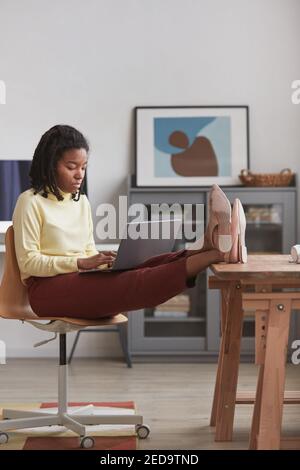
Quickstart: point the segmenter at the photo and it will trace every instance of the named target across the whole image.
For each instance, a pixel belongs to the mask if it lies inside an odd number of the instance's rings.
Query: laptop
[[[159,220],[138,222],[131,222],[127,223],[126,228],[127,238],[123,237],[120,243],[117,255],[111,267],[103,269],[102,267],[86,270],[80,270],[78,274],[86,274],[98,272],[111,272],[122,271],[132,269],[143,263],[150,258],[173,250],[174,245],[182,226],[182,219],[163,219]],[[147,238],[131,238],[130,234],[142,232],[148,234]],[[151,234],[155,233],[155,238],[151,238]],[[169,233],[167,230],[167,224],[169,224]],[[167,233],[168,238],[165,237]]]

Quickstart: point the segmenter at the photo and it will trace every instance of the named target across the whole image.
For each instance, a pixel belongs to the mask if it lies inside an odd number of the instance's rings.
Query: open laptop
[[[79,271],[80,274],[85,274],[99,272],[103,272],[122,271],[131,269],[143,263],[148,259],[154,256],[164,253],[172,251],[174,245],[182,226],[182,219],[163,219],[159,220],[138,222],[131,222],[127,223],[126,228],[127,238],[122,238],[115,260],[110,268],[100,268]],[[141,231],[148,234],[148,238],[140,238],[134,239],[129,236],[132,232],[138,233]],[[157,238],[151,238],[151,233],[155,233]],[[169,224],[169,234],[167,230],[166,224]],[[169,238],[165,238],[167,232]]]

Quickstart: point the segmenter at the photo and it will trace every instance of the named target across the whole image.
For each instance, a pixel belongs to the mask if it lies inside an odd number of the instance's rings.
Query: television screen
[[[13,211],[19,194],[30,188],[29,172],[31,164],[31,160],[0,160],[0,221],[10,221],[12,217]]]
[[[0,221],[11,221],[13,212],[18,196],[23,192],[30,188],[30,184],[29,173],[31,164],[31,160],[0,160]],[[84,193],[87,194],[86,178],[85,177],[83,188]]]

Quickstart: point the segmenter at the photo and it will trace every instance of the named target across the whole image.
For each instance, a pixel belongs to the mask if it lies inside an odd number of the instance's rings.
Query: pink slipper
[[[209,221],[206,233],[207,237],[213,249],[215,248],[224,253],[229,252],[232,246],[231,221],[231,205],[225,194],[218,185],[214,184],[209,194]],[[216,226],[217,228],[217,237],[213,236]],[[215,238],[217,238],[217,242],[216,244]]]
[[[237,262],[246,263],[247,261],[247,248],[245,244],[246,219],[243,207],[239,199],[235,198],[233,206],[231,223],[232,243],[232,247],[229,253],[226,253],[225,257],[225,261],[229,263],[239,263]]]

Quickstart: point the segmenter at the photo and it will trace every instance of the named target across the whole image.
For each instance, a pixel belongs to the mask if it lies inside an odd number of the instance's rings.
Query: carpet
[[[79,439],[74,433],[61,426],[51,426],[13,431],[9,431],[9,440],[7,444],[0,445],[0,450],[82,450],[79,445]],[[87,435],[93,436],[95,441],[94,450],[135,450],[137,447],[137,439],[135,433],[135,429],[133,425],[97,425],[93,426],[87,426]],[[80,407],[90,404],[94,405],[93,413],[110,414],[135,414],[135,407],[134,402],[106,402],[74,403],[70,402],[69,407]],[[25,404],[8,403],[0,405],[0,414],[3,408],[11,409],[30,410],[47,409],[47,412],[55,411],[58,403],[33,403]]]

